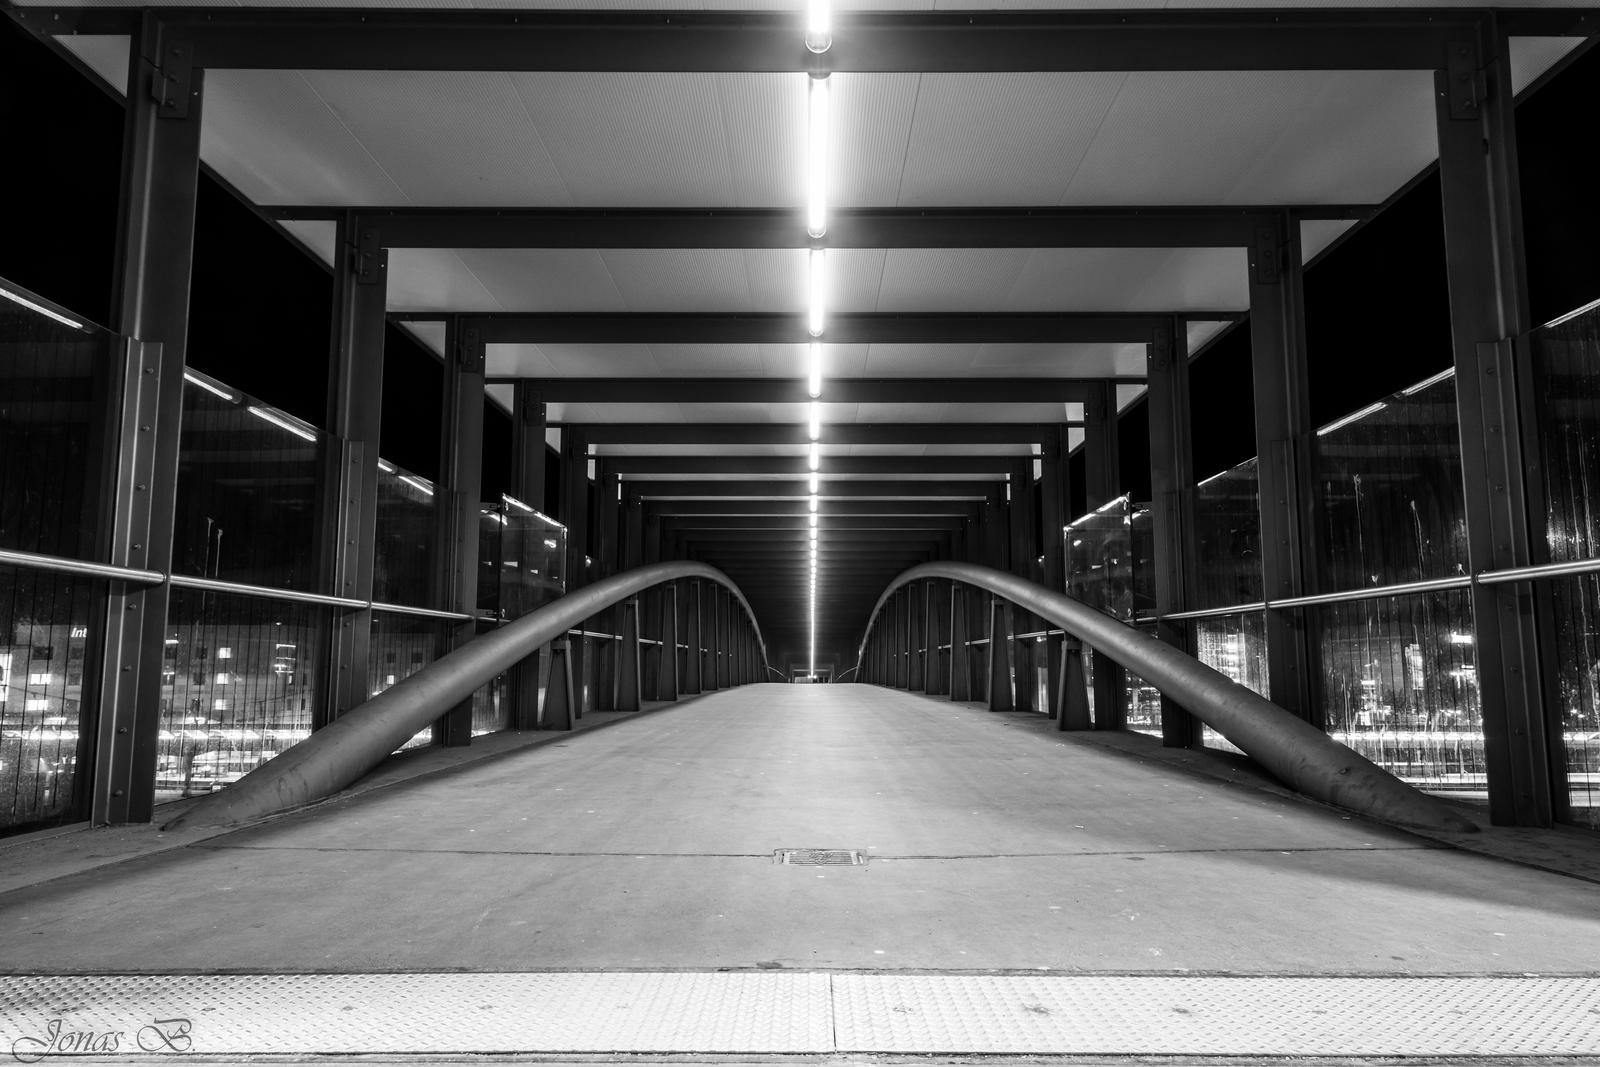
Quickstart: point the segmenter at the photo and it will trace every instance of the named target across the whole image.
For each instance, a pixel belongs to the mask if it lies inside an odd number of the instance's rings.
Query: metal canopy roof
[[[830,324],[824,350],[822,536],[860,565],[821,583],[820,649],[853,650],[875,594],[899,567],[921,558],[986,493],[1004,495],[1004,476],[1036,453],[1043,425],[1081,441],[1082,397],[1055,379],[1115,379],[1119,407],[1141,394],[1149,315],[1182,315],[1192,352],[1248,307],[1245,244],[1251,212],[1296,207],[1304,260],[1315,256],[1435,159],[1434,76],[1445,36],[1485,1],[1348,2],[1339,11],[1301,0],[1122,0],[1113,12],[1089,0],[1025,1],[975,13],[935,0],[838,4],[833,48],[818,58],[804,51],[796,3],[622,4],[299,2],[292,8],[243,10],[221,0],[165,9],[184,24],[206,73],[202,159],[330,264],[338,209],[371,209],[390,249],[388,304],[428,346],[443,351],[438,314],[487,314],[489,394],[509,407],[512,379],[548,381],[550,422],[576,425],[701,557],[741,579],[775,651],[799,648],[801,572],[772,565],[803,556],[805,426],[805,164],[807,71],[832,71]],[[125,86],[131,13],[116,0],[30,10],[112,86]],[[1524,0],[1507,13],[1515,86],[1525,87],[1579,42],[1583,24],[1559,2]]]

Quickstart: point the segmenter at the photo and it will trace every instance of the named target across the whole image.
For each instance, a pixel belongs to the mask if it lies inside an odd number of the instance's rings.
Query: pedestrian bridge
[[[1419,836],[1292,795],[1241,758],[1123,734],[1061,733],[1049,719],[867,685],[754,684],[648,708],[577,731],[524,734],[515,747],[432,750],[410,760],[466,760],[406,779],[405,760],[380,772],[390,783],[240,829],[107,829],[14,845],[0,910],[6,1044],[49,1038],[51,1019],[76,1032],[121,1032],[127,1049],[155,1019],[187,1019],[192,1052],[209,1056],[492,1053],[886,1054],[890,1053],[1239,1056],[1600,1056],[1600,897],[1592,880],[1475,853],[1510,835],[1547,835],[1537,863],[1561,866],[1548,830]],[[778,862],[785,850],[837,850],[859,863]],[[114,876],[86,856],[121,854]]]

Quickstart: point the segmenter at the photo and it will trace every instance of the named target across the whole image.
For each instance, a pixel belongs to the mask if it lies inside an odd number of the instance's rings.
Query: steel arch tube
[[[979,565],[954,562],[935,562],[915,566],[895,578],[880,596],[864,631],[862,651],[880,611],[897,588],[910,582],[934,578],[953,579],[994,593],[1044,618],[1140,675],[1207,725],[1212,727],[1287,785],[1311,798],[1389,822],[1449,832],[1475,832],[1479,827],[1436,798],[1423,794],[1315,727],[1177,649],[1065,595],[1019,577]]]
[[[710,579],[728,588],[749,619],[765,658],[765,647],[751,607],[733,582],[721,570],[696,562],[678,561],[647,565],[596,581],[462,646],[357,707],[253,771],[228,788],[201,799],[195,806],[165,825],[164,829],[232,825],[297,808],[334,794],[368,773],[404,742],[502,672],[589,617],[655,585],[684,578]]]

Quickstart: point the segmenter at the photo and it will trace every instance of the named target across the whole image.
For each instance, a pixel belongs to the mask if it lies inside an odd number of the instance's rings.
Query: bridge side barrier
[[[547,643],[566,637],[568,630],[600,612],[660,583],[693,578],[708,579],[727,587],[746,614],[765,661],[765,647],[751,607],[731,579],[716,568],[696,562],[674,561],[647,565],[596,581],[472,640],[357,707],[259,767],[223,791],[208,795],[163,828],[234,825],[307,805],[338,792],[372,770],[404,742],[500,674]]]
[[[911,567],[890,583],[871,612],[858,653],[858,664],[865,660],[867,644],[880,611],[899,586],[924,579],[949,579],[983,589],[1045,619],[1139,675],[1202,722],[1212,727],[1288,786],[1314,799],[1389,822],[1452,832],[1473,832],[1479,828],[1440,800],[1419,791],[1315,727],[1170,645],[1069,597],[1027,579],[979,565],[955,562],[934,562]]]

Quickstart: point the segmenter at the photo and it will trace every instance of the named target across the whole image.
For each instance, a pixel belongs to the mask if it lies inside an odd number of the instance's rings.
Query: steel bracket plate
[[[1452,120],[1471,120],[1479,117],[1481,107],[1487,96],[1487,81],[1476,45],[1469,40],[1457,40],[1447,43],[1443,90],[1447,95],[1448,114]]]
[[[193,91],[193,47],[188,41],[164,41],[153,66],[150,84],[151,97],[158,103],[158,116],[167,119],[183,119],[189,116],[189,104]]]

